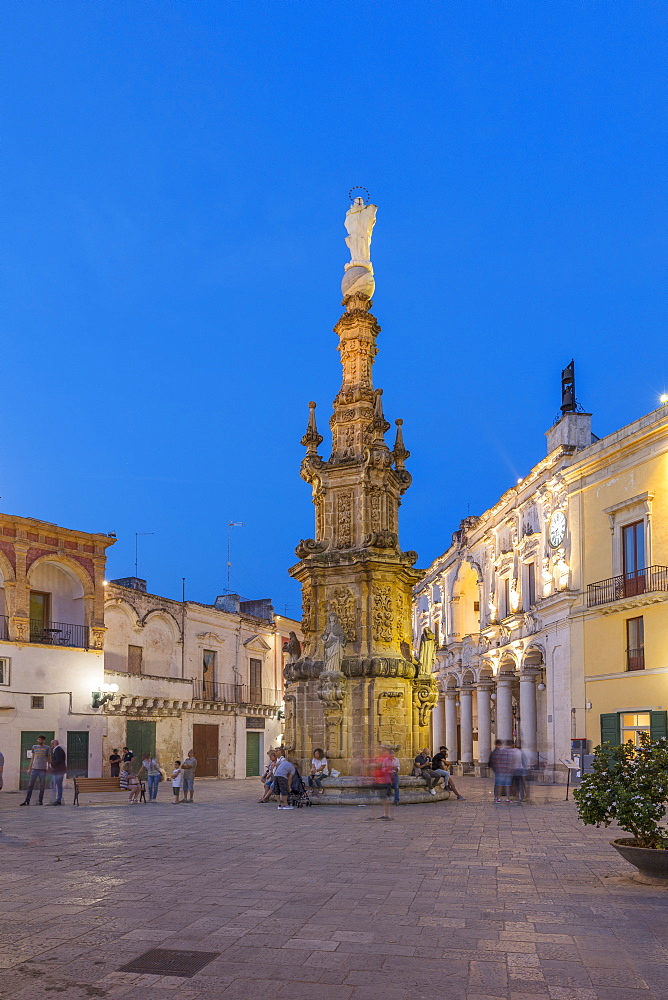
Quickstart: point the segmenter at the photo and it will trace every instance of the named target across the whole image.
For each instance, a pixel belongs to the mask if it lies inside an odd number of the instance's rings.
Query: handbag
[[[331,777],[336,778],[340,777],[340,773],[339,771],[335,769],[331,769],[329,773]]]

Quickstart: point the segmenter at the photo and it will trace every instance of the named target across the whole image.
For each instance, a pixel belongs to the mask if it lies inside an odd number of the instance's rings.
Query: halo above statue
[[[365,187],[361,186],[357,186],[350,189],[348,196],[352,204],[356,199],[360,196],[367,206],[370,202],[370,192]],[[361,195],[354,193],[356,192],[364,192],[366,196],[365,198]]]

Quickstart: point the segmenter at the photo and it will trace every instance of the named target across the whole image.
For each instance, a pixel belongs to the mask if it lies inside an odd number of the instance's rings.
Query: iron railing
[[[75,625],[70,623],[54,622],[46,623],[39,620],[30,620],[30,642],[56,646],[62,646],[89,649],[89,627],[84,625]]]
[[[593,607],[619,600],[657,591],[668,591],[668,566],[652,566],[587,585],[587,607]]]
[[[645,669],[644,647],[634,649],[632,648],[627,649],[627,669],[628,671]]]
[[[282,701],[282,692],[273,689],[257,688],[253,686],[209,681],[194,680],[194,698],[199,701],[220,702],[237,705],[243,704],[279,707]]]
[[[0,615],[0,640],[9,640],[8,617],[4,615]]]

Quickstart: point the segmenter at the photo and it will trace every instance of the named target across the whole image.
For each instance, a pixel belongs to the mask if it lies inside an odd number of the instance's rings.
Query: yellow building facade
[[[590,446],[578,456],[579,460],[563,472],[567,491],[570,523],[577,526],[582,603],[571,611],[571,659],[573,683],[572,734],[595,745],[602,741],[612,742],[636,740],[638,731],[649,731],[655,739],[665,734],[668,705],[668,406],[664,406]]]

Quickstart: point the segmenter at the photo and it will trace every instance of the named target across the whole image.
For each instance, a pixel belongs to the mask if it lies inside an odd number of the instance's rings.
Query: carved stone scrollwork
[[[354,642],[356,639],[356,612],[354,595],[348,587],[338,587],[331,594],[329,601],[329,605],[331,612],[335,613],[348,641]]]
[[[295,550],[296,555],[301,559],[305,558],[309,555],[316,554],[326,551],[329,545],[329,540],[316,541],[315,539],[301,539]]]
[[[339,494],[337,498],[337,522],[338,548],[349,548],[352,543],[352,492],[345,492]]]
[[[410,565],[414,565],[418,558],[418,553],[413,550],[408,550],[403,554]]]
[[[394,548],[397,544],[397,537],[396,533],[388,530],[379,530],[366,535],[363,542],[364,546],[369,546],[381,548]]]
[[[340,711],[345,695],[346,677],[341,671],[323,671],[320,675],[317,690],[317,696],[323,704],[323,708],[326,710]]]
[[[392,599],[392,591],[390,585],[378,585],[373,591],[372,634],[375,642],[392,643],[393,610]]]
[[[435,682],[430,679],[422,679],[414,685],[414,695],[417,703],[419,724],[422,728],[428,724],[429,713],[438,701],[438,691]]]

